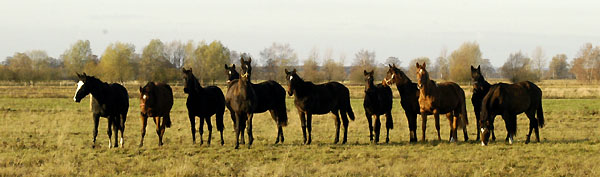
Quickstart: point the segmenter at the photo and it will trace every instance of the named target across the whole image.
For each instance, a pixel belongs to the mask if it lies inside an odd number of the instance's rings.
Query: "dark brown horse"
[[[144,87],[140,87],[140,103],[141,119],[142,123],[140,147],[143,146],[143,142],[146,130],[147,121],[148,117],[153,117],[154,121],[156,125],[156,131],[159,138],[159,146],[163,146],[163,139],[164,133],[167,128],[171,126],[170,112],[173,105],[173,93],[171,88],[168,84],[162,83],[148,82]]]
[[[76,73],[79,80],[77,89],[74,98],[73,98],[75,102],[80,102],[83,98],[89,94],[91,94],[91,102],[94,125],[93,134],[93,142],[92,147],[95,147],[96,138],[98,133],[99,117],[106,117],[108,121],[107,133],[109,137],[109,148],[113,147],[113,143],[111,141],[113,130],[115,134],[115,140],[114,147],[123,146],[124,140],[124,135],[125,123],[129,106],[129,99],[127,91],[122,85],[115,83],[108,84],[92,76],[86,75],[86,73],[81,74]],[[121,138],[118,144],[117,143],[118,131],[120,130],[121,134]]]
[[[200,144],[203,144],[203,132],[204,122],[206,122],[208,131],[209,131],[207,142],[210,145],[212,137],[212,127],[210,117],[215,115],[215,122],[221,138],[221,145],[224,145],[223,132],[224,127],[223,122],[223,116],[225,108],[225,100],[224,95],[221,89],[215,86],[202,87],[199,83],[197,79],[193,74],[192,69],[187,70],[182,67],[182,71],[184,75],[184,92],[188,94],[186,104],[188,111],[188,115],[190,122],[193,141],[194,144],[196,142],[195,133],[195,116],[200,118],[199,124]]]
[[[517,115],[524,112],[530,120],[529,132],[527,135],[526,144],[530,142],[531,131],[535,129],[536,141],[539,142],[539,128],[542,128],[545,124],[543,115],[542,100],[542,92],[540,88],[534,84],[528,81],[513,84],[499,83],[492,86],[487,95],[483,98],[481,113],[482,137],[481,141],[483,145],[487,145],[490,136],[490,132],[493,128],[494,117],[497,115],[501,115],[504,119],[507,131],[507,140],[511,145],[513,142],[513,138],[517,131]],[[534,116],[537,112],[537,118]]]
[[[436,127],[438,131],[438,140],[440,140],[439,127],[439,114],[446,114],[450,124],[450,142],[453,142],[457,140],[457,128],[462,127],[464,136],[466,142],[468,139],[467,130],[466,126],[468,123],[465,100],[465,94],[458,84],[452,82],[436,83],[430,79],[426,68],[426,64],[420,65],[416,62],[418,84],[420,91],[419,102],[421,115],[423,123],[423,135],[422,140],[425,140],[426,121],[427,115],[433,114],[435,119]]]
[[[402,107],[403,108],[408,122],[410,142],[417,142],[417,136],[416,132],[417,126],[417,114],[420,114],[420,108],[418,100],[420,93],[416,83],[414,83],[405,75],[406,74],[394,65],[389,65],[389,70],[388,68],[387,74],[383,81],[382,85],[388,85],[395,84],[401,98],[400,102]],[[438,132],[439,135],[439,129]]]
[[[381,129],[380,115],[385,114],[386,118],[386,143],[390,142],[389,141],[389,130],[393,128],[393,121],[391,111],[393,103],[393,97],[392,92],[389,86],[381,84],[376,85],[373,83],[374,77],[374,71],[366,72],[368,71],[364,70],[364,74],[366,83],[365,88],[365,96],[363,104],[365,111],[366,117],[368,121],[369,125],[369,133],[370,141],[375,143],[379,143],[380,127]],[[375,121],[374,130],[373,129],[372,117],[375,117]],[[375,132],[375,138],[374,138],[373,132]]]
[[[480,117],[481,107],[483,99],[485,96],[489,91],[489,90],[492,85],[487,82],[484,78],[483,74],[481,72],[480,66],[476,67],[475,69],[472,65],[471,68],[471,74],[473,86],[472,93],[473,93],[471,99],[475,114],[477,122],[477,136],[476,140],[478,141],[480,140],[481,126],[480,121]],[[490,129],[493,142],[496,138],[493,129]],[[492,126],[494,125],[489,125]]]
[[[285,101],[286,97],[285,89],[277,82],[272,80],[268,80],[257,84],[252,84],[257,100],[257,104],[255,109],[253,113],[261,113],[269,111],[273,120],[277,123],[278,134],[275,143],[276,144],[280,142],[283,143],[284,141],[283,127],[287,125],[288,121],[286,103]],[[248,60],[241,59],[241,71],[248,74],[248,80],[251,82],[252,71],[251,58],[248,58]],[[235,73],[230,76],[231,77],[235,75]]]
[[[290,72],[286,69],[285,71],[288,82],[288,93],[290,96],[295,95],[294,102],[298,111],[300,118],[303,132],[304,144],[311,144],[312,118],[312,114],[326,114],[332,112],[335,116],[336,135],[334,143],[339,143],[340,123],[340,113],[342,118],[341,120],[344,126],[344,135],[342,143],[343,144],[347,142],[347,131],[349,122],[347,116],[349,116],[351,120],[355,119],[350,103],[349,91],[347,87],[337,82],[330,82],[322,84],[314,84],[311,82],[306,82],[298,76],[295,69]],[[307,129],[308,131],[308,138],[307,135]]]
[[[228,82],[228,87],[227,94],[225,98],[226,102],[226,107],[230,110],[232,117],[235,121],[234,120],[236,138],[235,149],[239,149],[240,139],[240,135],[243,134],[243,130],[246,129],[246,123],[248,127],[247,131],[249,140],[248,143],[248,148],[250,148],[253,142],[252,127],[252,123],[253,113],[257,106],[257,99],[253,88],[251,83],[249,82],[247,72],[241,75],[240,79],[238,79]]]

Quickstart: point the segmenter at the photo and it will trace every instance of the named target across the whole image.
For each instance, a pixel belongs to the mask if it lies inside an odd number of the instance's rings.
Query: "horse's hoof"
[[[486,144],[482,142],[481,141],[481,146],[486,146]]]
[[[389,143],[389,138],[386,138],[386,144]]]
[[[239,146],[235,146],[234,149],[239,149]]]
[[[513,137],[509,138],[509,144],[513,144],[513,138],[511,138]]]
[[[451,144],[452,143],[456,142],[456,141],[452,136],[450,139]]]

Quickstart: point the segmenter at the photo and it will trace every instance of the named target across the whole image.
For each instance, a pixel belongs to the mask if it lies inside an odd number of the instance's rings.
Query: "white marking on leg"
[[[486,146],[484,142],[481,142],[481,146]]]
[[[109,141],[108,147],[111,148],[112,148],[112,143],[110,139],[109,139],[108,143]]]
[[[513,144],[513,137],[511,135],[509,138],[509,144]]]
[[[122,148],[123,146],[124,141],[122,137],[121,136],[120,141],[119,143]]]
[[[76,97],[78,92],[84,84],[82,81],[79,81],[77,84],[77,88],[75,94],[74,98],[73,96],[74,101],[76,101]]]

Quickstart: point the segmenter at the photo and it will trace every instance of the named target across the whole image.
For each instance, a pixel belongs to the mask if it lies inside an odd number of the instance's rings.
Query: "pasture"
[[[357,85],[350,86],[352,107],[357,119],[350,122],[347,145],[332,144],[335,134],[333,115],[313,115],[313,137],[311,145],[301,145],[302,137],[300,122],[291,97],[287,99],[289,125],[284,128],[285,142],[281,145],[274,145],[277,128],[268,113],[254,114],[254,144],[250,150],[243,146],[238,150],[233,149],[234,139],[233,125],[228,110],[225,114],[225,146],[218,145],[218,133],[213,126],[213,142],[210,146],[193,144],[182,86],[173,85],[175,100],[171,115],[173,126],[165,131],[164,146],[159,147],[154,123],[149,122],[143,148],[138,147],[141,125],[139,115],[138,84],[126,84],[130,97],[130,107],[125,132],[125,148],[108,149],[108,139],[106,133],[107,120],[101,117],[97,146],[92,150],[92,120],[88,96],[78,104],[73,101],[74,83],[50,85],[50,89],[44,89],[40,86],[9,84],[0,87],[0,176],[111,176],[115,175],[138,176],[312,176],[522,176],[600,176],[600,103],[598,85],[571,85],[570,81],[550,82],[544,81],[540,85],[545,94],[543,102],[546,126],[540,130],[541,143],[524,144],[529,119],[522,115],[518,115],[518,130],[515,144],[509,145],[503,141],[506,133],[502,119],[498,116],[495,124],[497,140],[484,148],[476,141],[475,119],[470,100],[470,87],[463,87],[467,96],[470,141],[464,143],[461,135],[458,143],[448,143],[449,130],[448,121],[444,118],[440,118],[442,141],[437,141],[432,115],[428,121],[427,142],[410,143],[406,118],[400,106],[396,88],[391,87],[395,96],[393,109],[394,129],[390,131],[390,144],[370,144],[367,122],[362,104],[363,86]],[[420,140],[421,122],[419,117],[417,130]],[[205,129],[204,141],[208,135]]]

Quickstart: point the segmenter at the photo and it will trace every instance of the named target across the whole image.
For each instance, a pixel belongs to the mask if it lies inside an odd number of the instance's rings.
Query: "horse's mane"
[[[399,68],[395,67],[393,69],[395,73],[399,74],[400,76],[401,77],[406,80],[406,83],[412,83],[411,79]]]

